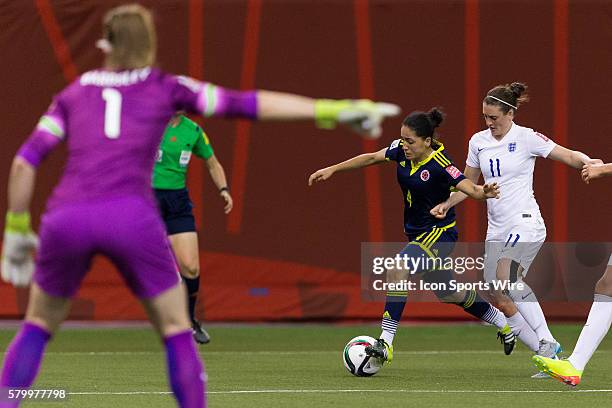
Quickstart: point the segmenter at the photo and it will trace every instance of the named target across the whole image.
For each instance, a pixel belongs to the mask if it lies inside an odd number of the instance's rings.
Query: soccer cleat
[[[538,352],[536,354],[543,357],[552,358],[558,358],[557,355],[563,351],[561,345],[558,343],[545,340],[540,340]]]
[[[210,342],[210,337],[206,330],[202,327],[200,323],[194,320],[192,320],[192,329],[193,337],[196,342],[200,344],[206,344]]]
[[[551,342],[546,340],[540,340],[539,349],[536,355],[547,358],[554,359],[558,360],[558,354],[562,352],[562,348],[560,344],[555,342]],[[547,379],[552,377],[541,371],[531,376],[531,378],[538,379]]]
[[[384,339],[378,339],[373,345],[369,345],[365,347],[365,351],[366,355],[380,359],[384,362],[391,363],[393,356],[393,346],[388,344]]]
[[[570,386],[576,386],[580,383],[583,370],[578,370],[567,360],[562,360],[544,357],[537,355],[533,355],[532,360],[539,370],[543,373],[553,378]]]
[[[509,356],[513,351],[516,344],[516,336],[507,324],[505,327],[497,332],[497,337],[504,346],[504,353]]]

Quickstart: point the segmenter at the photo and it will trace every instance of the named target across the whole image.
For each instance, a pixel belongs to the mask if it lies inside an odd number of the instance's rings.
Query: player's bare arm
[[[366,167],[372,165],[379,164],[387,161],[385,155],[387,148],[384,148],[376,152],[368,153],[359,155],[340,163],[321,169],[310,175],[308,183],[310,187],[313,183],[327,180],[336,172],[344,171]]]
[[[21,157],[15,157],[12,164],[9,178],[8,191],[8,211],[15,213],[21,213],[28,212],[34,189],[36,176],[36,168]]]
[[[232,210],[233,206],[233,200],[231,195],[227,187],[227,181],[225,172],[223,167],[214,154],[206,160],[206,165],[213,181],[219,191],[221,196],[225,202],[224,211],[226,215]]]
[[[548,158],[561,162],[567,165],[576,169],[581,169],[584,165],[591,164],[603,164],[603,161],[599,159],[592,159],[587,155],[579,151],[571,150],[557,144],[553,149],[548,156]]]
[[[582,169],[581,175],[583,180],[588,184],[591,180],[604,177],[605,176],[612,176],[612,163],[600,164],[585,164]]]
[[[20,157],[16,157],[13,161],[9,177],[8,190],[8,209],[6,216],[0,269],[3,280],[18,287],[27,286],[30,282],[34,270],[33,251],[38,245],[38,238],[31,228],[29,209],[31,200],[33,194],[36,176],[36,168]]]
[[[478,185],[474,184],[471,180],[466,179],[457,184],[456,188],[461,192],[470,197],[474,199],[481,200],[485,200],[489,198],[499,198],[499,188],[497,184],[498,183],[494,183],[482,185]]]

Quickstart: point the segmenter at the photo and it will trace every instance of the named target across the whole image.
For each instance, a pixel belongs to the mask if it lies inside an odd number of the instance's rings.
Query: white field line
[[[208,395],[254,394],[288,394],[325,393],[329,394],[340,393],[401,393],[414,394],[418,393],[431,394],[468,394],[472,393],[479,394],[501,394],[526,393],[612,393],[612,389],[570,390],[572,389],[560,390],[421,390],[399,389],[264,389],[260,390],[239,390],[217,391],[207,391]],[[92,395],[167,395],[172,393],[168,391],[129,391],[127,392],[69,392],[68,395],[83,395],[87,396]]]
[[[271,355],[277,356],[288,355],[302,355],[325,354],[341,354],[342,350],[336,351],[327,350],[323,351],[312,351],[301,350],[297,351],[199,351],[202,356],[213,355],[260,355],[264,356]],[[464,355],[468,354],[472,355],[489,354],[494,355],[503,353],[502,351],[484,350],[479,351],[477,350],[421,350],[419,351],[395,351],[393,355]],[[158,351],[111,351],[89,352],[84,351],[74,352],[47,351],[44,355],[69,355],[100,356],[123,355],[148,355],[165,354],[164,350]],[[597,350],[597,354],[601,353],[603,354],[612,353],[612,350]],[[532,354],[530,351],[525,350],[513,352],[520,354]],[[0,355],[5,354],[5,352],[1,352]]]

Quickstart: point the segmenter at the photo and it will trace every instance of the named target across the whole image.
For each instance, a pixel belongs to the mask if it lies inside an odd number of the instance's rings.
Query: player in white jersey
[[[523,280],[546,237],[546,227],[533,193],[533,174],[536,157],[553,159],[580,170],[585,164],[601,162],[593,160],[581,152],[570,150],[555,143],[543,134],[515,123],[514,119],[519,106],[528,100],[526,85],[516,82],[509,85],[499,85],[490,90],[484,98],[482,107],[487,129],[474,134],[469,143],[467,162],[464,174],[476,184],[482,174],[486,183],[497,182],[500,186],[500,199],[487,203],[488,213],[488,227],[485,245],[486,257],[484,275],[486,281],[490,282],[496,279],[522,284],[509,291],[493,291],[495,301],[506,316],[511,329],[531,350],[545,356],[554,357],[562,349],[548,328],[543,312],[533,291]],[[433,208],[431,213],[443,219],[449,209],[465,199],[465,194],[456,191],[447,201]],[[542,377],[539,372],[535,377]]]
[[[532,357],[533,361],[540,370],[550,376],[568,385],[575,386],[579,384],[586,365],[609,330],[612,323],[612,255],[611,255],[605,272],[596,284],[595,289],[594,300],[585,325],[580,335],[572,354],[565,360],[555,360],[537,355]],[[584,165],[582,172],[583,179],[588,185],[591,180],[607,176],[612,176],[612,163],[594,165]]]

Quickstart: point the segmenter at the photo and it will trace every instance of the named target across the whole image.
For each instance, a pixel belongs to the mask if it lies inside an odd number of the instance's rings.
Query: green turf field
[[[529,377],[535,372],[526,349],[522,345],[510,356],[504,355],[493,328],[476,325],[418,326],[403,327],[395,340],[395,361],[371,378],[355,378],[343,368],[341,354],[344,344],[352,337],[363,334],[378,336],[378,326],[348,326],[316,325],[211,327],[212,344],[200,347],[209,378],[209,407],[460,407],[521,406],[554,407],[612,407],[612,339],[608,335],[591,361],[580,386],[573,390],[553,380],[534,380]],[[173,407],[173,401],[168,393],[163,351],[152,331],[141,329],[66,329],[60,333],[50,346],[35,388],[62,388],[69,391],[69,400],[61,403],[27,403],[22,406],[67,407]],[[552,330],[568,351],[572,349],[581,329],[580,325],[554,325]],[[1,330],[0,343],[5,349],[14,331]]]

